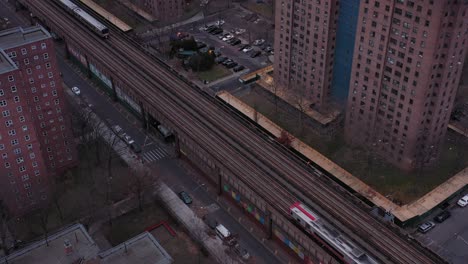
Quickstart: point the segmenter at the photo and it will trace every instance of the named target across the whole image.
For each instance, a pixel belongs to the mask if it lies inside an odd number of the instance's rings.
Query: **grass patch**
[[[199,79],[203,81],[204,80],[211,82],[229,75],[231,74],[231,71],[227,69],[224,66],[216,64],[208,71],[205,71],[196,73]]]
[[[284,107],[280,104],[277,108],[270,97],[265,95],[265,91],[261,88],[253,88],[252,92],[243,95],[239,98],[274,122],[342,167],[371,186],[377,191],[398,203],[408,203],[417,199],[433,189],[460,171],[468,165],[468,140],[452,131],[448,132],[439,160],[435,165],[408,173],[397,168],[377,157],[369,156],[367,151],[347,146],[344,141],[344,136],[340,134],[330,139],[326,137],[317,135],[312,127],[305,125],[301,128],[299,111],[291,110],[291,106]]]

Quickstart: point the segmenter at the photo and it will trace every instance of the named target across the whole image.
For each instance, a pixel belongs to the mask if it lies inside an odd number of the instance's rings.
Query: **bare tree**
[[[37,213],[37,217],[39,218],[39,224],[43,232],[47,246],[49,246],[48,237],[49,231],[48,227],[49,219],[49,206],[46,206],[46,207],[39,209]]]
[[[293,103],[299,111],[299,129],[300,129],[299,133],[302,134],[304,130],[304,121],[305,113],[307,109],[307,105],[308,103],[305,97],[305,88],[301,86],[299,86],[299,88],[294,89],[291,95],[292,97]]]
[[[141,211],[143,211],[144,195],[145,190],[150,186],[153,186],[151,182],[157,182],[157,177],[152,176],[150,170],[143,168],[142,168],[135,170],[131,175],[132,179],[130,181],[130,191],[137,197],[139,209]]]

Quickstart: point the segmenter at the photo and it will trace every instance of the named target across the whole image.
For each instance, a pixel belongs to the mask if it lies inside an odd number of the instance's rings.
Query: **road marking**
[[[159,149],[154,149],[148,152],[144,152],[146,153],[142,154],[143,158],[146,162],[151,162],[159,160],[169,155],[168,154],[164,149],[157,148]]]

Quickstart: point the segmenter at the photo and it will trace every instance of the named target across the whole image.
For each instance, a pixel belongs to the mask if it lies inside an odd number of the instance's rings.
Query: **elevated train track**
[[[210,98],[204,95],[174,74],[166,66],[156,62],[138,49],[135,45],[112,29],[109,40],[103,40],[90,32],[51,1],[24,1],[34,12],[53,28],[57,28],[67,33],[66,40],[78,43],[92,56],[100,58],[100,62],[133,87],[146,106],[152,106],[165,117],[178,132],[199,143],[205,151],[212,154],[223,167],[238,177],[246,185],[257,193],[272,209],[289,219],[289,207],[295,200],[300,199],[330,220],[335,219],[338,227],[344,231],[357,234],[356,242],[380,261],[386,263],[438,263],[443,261],[431,252],[395,233],[386,226],[373,218],[362,208],[351,202],[351,198],[344,196],[307,170],[306,165],[300,162],[283,148],[266,140],[266,135],[259,136],[258,132],[246,127],[239,117],[235,117]]]

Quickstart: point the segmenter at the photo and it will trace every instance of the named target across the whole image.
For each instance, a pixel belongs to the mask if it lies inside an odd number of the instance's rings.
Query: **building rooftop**
[[[45,239],[32,243],[24,248],[16,251],[9,255],[0,259],[0,264],[35,264],[39,263],[68,264],[80,263],[87,264],[125,264],[129,263],[154,264],[169,264],[173,262],[171,257],[150,233],[145,232],[117,246],[105,251],[101,252],[98,246],[89,235],[83,225],[79,224],[75,224],[48,236],[48,244],[46,243]]]
[[[0,49],[0,74],[14,70],[19,68],[16,65],[3,50]]]
[[[74,263],[81,259],[86,261],[94,259],[99,254],[99,248],[97,245],[89,235],[83,225],[79,224],[75,224],[75,225],[61,230],[48,236],[48,246],[44,238],[29,245],[22,249],[15,251],[11,254],[5,257],[0,259],[0,264],[32,264],[43,263],[66,264]],[[68,240],[71,246],[71,253],[67,254],[65,248],[65,244]]]
[[[164,249],[150,233],[145,232],[117,246],[98,254],[101,260],[100,264],[119,264],[136,263],[159,264],[168,264],[172,263],[172,259]]]
[[[49,38],[51,37],[50,33],[41,26],[37,24],[37,26],[28,27],[28,28],[17,27],[4,30],[0,32],[0,49],[4,49],[3,50],[22,45],[30,43]]]

